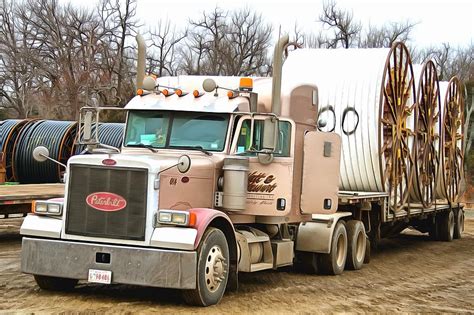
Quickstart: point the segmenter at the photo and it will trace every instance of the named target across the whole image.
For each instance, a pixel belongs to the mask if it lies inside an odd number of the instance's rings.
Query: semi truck
[[[461,236],[463,225],[463,206],[455,201],[440,200],[428,207],[401,199],[397,194],[397,177],[390,178],[384,191],[341,190],[341,135],[327,128],[330,122],[323,116],[333,112],[319,105],[321,89],[311,84],[301,84],[288,89],[281,69],[289,37],[282,37],[275,46],[272,78],[203,77],[157,78],[145,75],[145,51],[143,39],[138,35],[138,55],[137,94],[126,106],[126,129],[121,150],[102,145],[93,131],[104,108],[88,107],[81,109],[79,141],[87,146],[90,154],[72,156],[67,163],[64,198],[37,202],[21,226],[22,242],[21,271],[33,275],[39,287],[46,290],[70,290],[80,281],[109,284],[114,283],[181,289],[186,302],[192,305],[207,306],[219,303],[226,290],[238,290],[238,273],[250,273],[290,266],[307,273],[338,275],[347,269],[358,270],[369,261],[371,248],[383,237],[398,233],[409,225],[428,233],[436,239],[448,241]],[[35,158],[47,164],[48,148],[38,147],[34,152]],[[202,88],[190,89],[202,84]]]

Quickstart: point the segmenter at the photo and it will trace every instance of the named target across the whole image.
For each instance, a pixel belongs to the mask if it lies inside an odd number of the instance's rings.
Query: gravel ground
[[[21,238],[18,232],[22,219],[10,219],[0,220],[0,312],[5,313],[68,313],[89,312],[114,314],[121,313],[174,313],[178,311],[188,313],[311,313],[344,312],[437,312],[471,313],[474,309],[474,211],[467,211],[466,230],[462,239],[450,243],[430,241],[427,236],[408,230],[398,237],[385,240],[378,251],[372,254],[372,261],[360,271],[348,271],[340,276],[314,276],[299,274],[289,269],[241,275],[239,292],[226,294],[219,305],[206,308],[195,308],[184,305],[178,291],[120,285],[107,286],[82,283],[73,291],[68,293],[47,292],[39,289],[32,276],[20,273]]]

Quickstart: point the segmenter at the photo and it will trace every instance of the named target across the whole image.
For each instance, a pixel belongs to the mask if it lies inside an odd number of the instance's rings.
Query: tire
[[[344,221],[340,221],[336,224],[331,241],[331,250],[329,254],[321,254],[319,261],[319,269],[322,274],[335,275],[343,274],[342,273],[344,270],[345,265],[347,256],[347,234],[346,227]]]
[[[455,219],[454,236],[453,234],[454,239],[460,239],[462,238],[462,234],[464,231],[464,211],[463,209],[459,209],[454,213],[455,215]]]
[[[438,225],[439,218],[438,216],[434,216],[436,217],[432,218],[432,222],[430,222],[428,231],[430,239],[434,241],[438,241],[440,240],[439,233],[439,223]]]
[[[197,251],[198,255],[197,276],[196,288],[191,290],[187,290],[183,292],[183,297],[187,304],[198,306],[207,306],[219,303],[225,291],[229,274],[229,266],[230,260],[228,244],[225,236],[223,232],[217,228],[209,227],[204,234]]]
[[[308,274],[316,274],[319,272],[318,265],[318,253],[297,251],[296,253],[296,257],[295,268],[298,272],[300,272]]]
[[[346,269],[357,270],[361,269],[364,263],[366,250],[366,237],[365,230],[364,226],[362,222],[358,220],[351,220],[346,223],[346,227],[348,240],[348,244],[346,264],[345,265]]]
[[[366,264],[370,263],[371,257],[371,245],[372,247],[370,240],[368,236],[366,238],[366,250],[364,260],[364,264]]]
[[[34,278],[36,282],[41,289],[53,291],[69,291],[71,290],[77,285],[78,281],[77,279],[73,279],[54,277],[38,275],[34,275]]]
[[[449,242],[453,240],[454,235],[455,225],[454,214],[452,210],[450,210],[439,214],[436,221],[437,225],[439,240]]]

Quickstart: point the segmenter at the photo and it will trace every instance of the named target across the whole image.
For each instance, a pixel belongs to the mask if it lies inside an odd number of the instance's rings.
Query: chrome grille
[[[87,165],[71,165],[70,169],[67,204],[66,209],[66,233],[78,235],[119,239],[144,240],[145,235],[147,190],[147,179],[148,173],[146,169],[95,166]],[[101,193],[118,195],[126,200],[126,207],[116,211],[105,211],[95,208],[88,204],[86,200],[90,194]]]

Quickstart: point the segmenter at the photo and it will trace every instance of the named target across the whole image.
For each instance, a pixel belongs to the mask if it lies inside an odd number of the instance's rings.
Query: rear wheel
[[[436,219],[439,238],[439,240],[444,241],[448,241],[448,242],[453,240],[455,227],[455,221],[454,214],[452,210],[450,210],[439,214],[437,218]]]
[[[54,277],[38,275],[34,275],[35,280],[38,285],[41,289],[55,291],[67,291],[71,290],[75,287],[79,280],[75,279],[70,279],[66,278]]]
[[[345,265],[346,261],[347,251],[347,234],[346,227],[344,221],[339,221],[336,226],[331,240],[331,250],[329,254],[320,254],[320,262],[319,266],[320,272],[324,274],[335,275],[341,274],[344,270]]]
[[[454,235],[454,239],[460,239],[462,238],[462,234],[464,230],[464,210],[462,209],[457,209],[459,210],[455,211],[455,218]]]
[[[201,243],[198,248],[198,255],[197,278],[196,288],[192,290],[185,290],[183,296],[186,302],[191,305],[202,306],[207,306],[216,304],[221,300],[227,285],[229,270],[229,250],[226,238],[223,232],[217,228],[209,227],[203,235]]]
[[[358,220],[351,220],[346,223],[348,242],[347,256],[346,265],[346,269],[357,270],[361,269],[364,263],[366,251],[366,237],[365,230],[364,226],[362,222]]]

